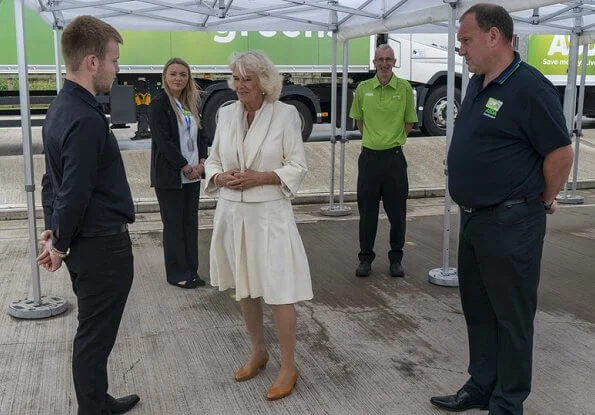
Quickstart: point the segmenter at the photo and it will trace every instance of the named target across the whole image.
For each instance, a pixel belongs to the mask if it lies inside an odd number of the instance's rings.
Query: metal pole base
[[[325,216],[337,217],[351,215],[352,213],[351,208],[347,206],[333,206],[332,208],[329,206],[324,207],[320,208],[320,213]]]
[[[458,279],[457,268],[446,268],[446,271],[442,268],[436,268],[429,271],[428,279],[430,283],[437,285],[443,286],[447,286],[456,287],[459,285]]]
[[[28,319],[40,319],[58,315],[66,311],[68,309],[66,300],[60,297],[53,297],[42,296],[40,304],[38,304],[32,299],[25,299],[12,302],[9,307],[9,314],[15,318]]]
[[[581,196],[568,194],[565,196],[561,192],[556,198],[557,202],[561,204],[583,204],[585,199]]]

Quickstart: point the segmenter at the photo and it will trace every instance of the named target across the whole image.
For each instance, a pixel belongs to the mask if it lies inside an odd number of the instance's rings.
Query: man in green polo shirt
[[[356,270],[356,277],[367,277],[371,271],[371,264],[375,257],[374,245],[377,230],[380,199],[382,201],[390,223],[390,250],[388,254],[390,263],[390,274],[394,277],[404,277],[404,271],[401,265],[405,233],[407,200],[408,192],[407,164],[401,148],[417,119],[412,88],[407,81],[398,78],[391,72],[396,62],[393,49],[384,43],[376,49],[374,61],[376,76],[359,84],[356,90],[350,113],[350,117],[356,120],[358,128],[362,133],[362,150],[358,162],[357,202],[360,216],[359,229],[360,251],[358,255],[359,264]]]

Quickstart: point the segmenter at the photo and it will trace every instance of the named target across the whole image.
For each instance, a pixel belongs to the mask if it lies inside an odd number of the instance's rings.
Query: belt
[[[528,202],[534,199],[526,198],[524,199],[510,199],[498,204],[484,207],[478,207],[474,208],[472,207],[468,207],[461,205],[459,206],[462,212],[464,212],[468,214],[487,209],[501,207],[507,207]]]
[[[401,146],[396,146],[388,149],[382,150],[375,150],[367,148],[362,146],[362,153],[377,155],[393,153],[402,151],[401,150]]]
[[[93,232],[80,232],[77,236],[84,237],[101,237],[115,235],[127,232],[128,230],[128,225],[129,224],[125,223],[118,226],[114,227],[107,228],[99,231]]]

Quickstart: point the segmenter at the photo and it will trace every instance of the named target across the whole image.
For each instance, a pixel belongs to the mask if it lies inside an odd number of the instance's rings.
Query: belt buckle
[[[464,212],[468,214],[472,213],[476,210],[473,208],[462,206],[460,206],[460,209]]]

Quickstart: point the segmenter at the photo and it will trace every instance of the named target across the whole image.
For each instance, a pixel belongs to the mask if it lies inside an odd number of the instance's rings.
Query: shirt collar
[[[92,94],[86,89],[77,83],[67,79],[64,80],[63,88],[64,90],[72,93],[80,98],[86,102],[91,106],[95,108],[101,108],[98,102]]]
[[[392,88],[396,90],[397,88],[397,77],[393,74],[390,79],[388,84],[385,86],[389,86]],[[380,87],[382,87],[379,80],[377,75],[375,75],[373,79],[373,87],[374,89]]]
[[[514,54],[514,58],[511,64],[492,82],[494,82],[501,85],[505,83],[512,74],[513,73],[517,70],[521,63],[522,62],[519,53],[515,51]]]

